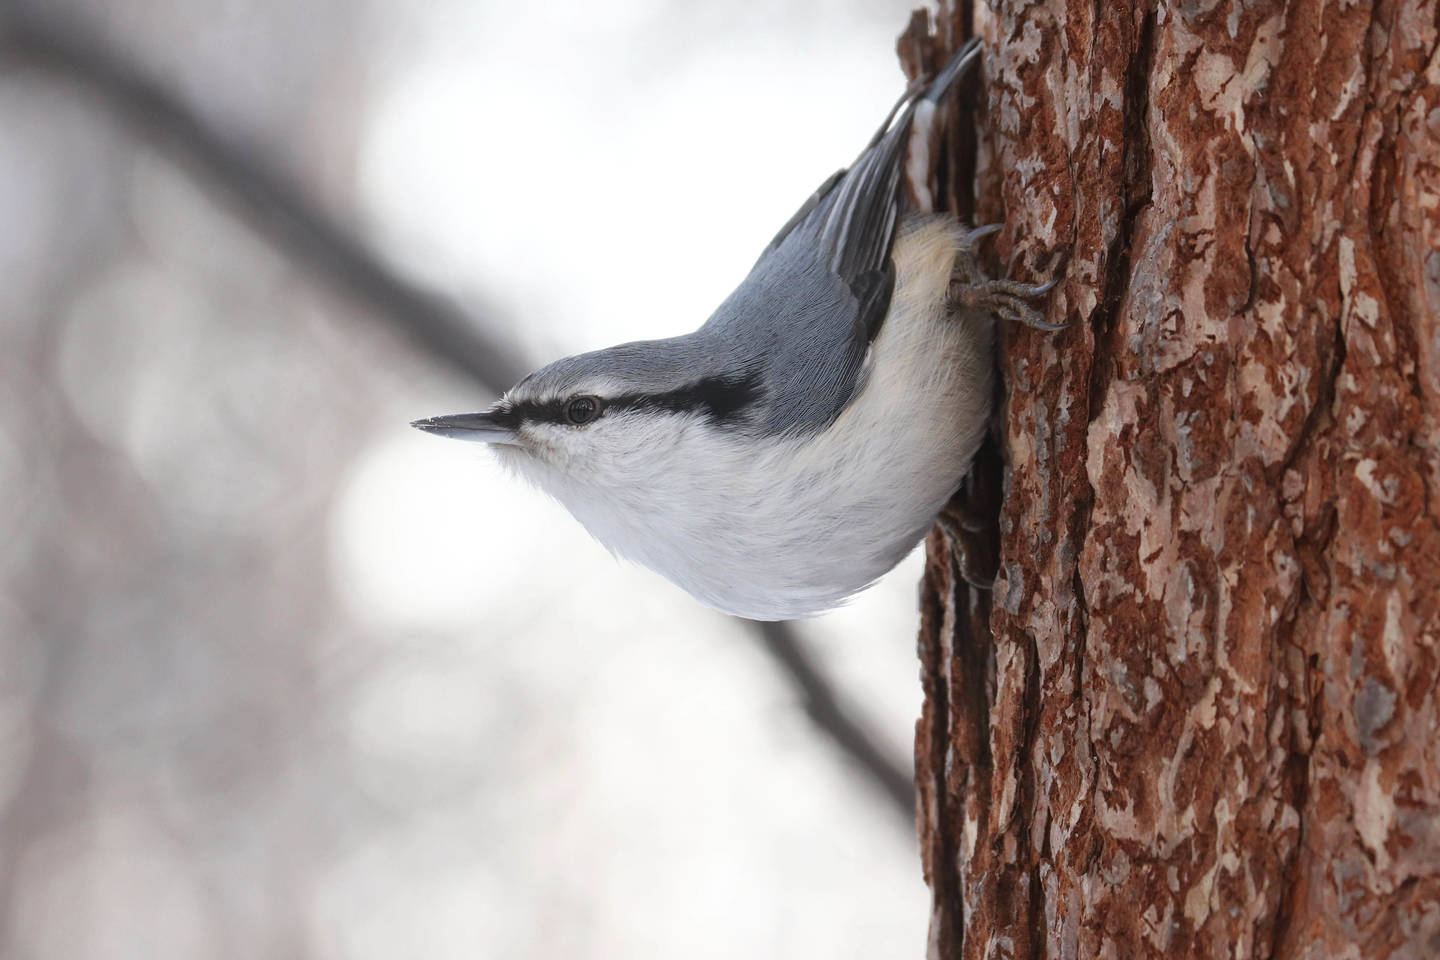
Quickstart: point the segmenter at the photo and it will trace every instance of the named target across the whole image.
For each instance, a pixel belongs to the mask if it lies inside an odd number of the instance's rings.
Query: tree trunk
[[[1020,280],[1044,276],[1056,254],[1068,255],[1048,316],[1071,323],[1061,334],[1006,330],[1000,443],[977,466],[966,509],[994,526],[968,547],[968,569],[999,551],[993,592],[970,587],[951,543],[932,533],[919,642],[926,698],[916,744],[922,849],[933,898],[931,957],[1440,957],[1440,87],[1436,2],[1050,3],[943,11],[937,37],[918,19],[901,44],[910,73],[933,67],[972,29],[986,39],[985,79],[974,88],[975,122],[950,145],[956,209],[980,222],[1006,220],[999,260]]]

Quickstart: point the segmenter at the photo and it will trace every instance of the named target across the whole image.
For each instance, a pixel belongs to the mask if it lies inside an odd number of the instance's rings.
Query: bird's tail
[[[969,40],[959,48],[946,65],[926,86],[923,92],[913,103],[908,132],[904,176],[912,211],[922,214],[936,213],[934,176],[940,147],[938,102],[948,93],[955,83],[979,62],[981,54],[979,37]]]
[[[897,101],[865,149],[871,150],[880,145],[886,135],[904,126],[915,109],[926,103],[935,104],[948,92],[955,82],[979,62],[981,55],[980,39],[974,36],[961,46],[942,70],[931,81],[914,83]],[[898,114],[902,117],[900,124],[894,123]]]
[[[946,65],[927,86],[922,96],[923,100],[933,103],[938,102],[949,90],[953,84],[979,61],[981,54],[980,38],[972,37],[959,48]]]

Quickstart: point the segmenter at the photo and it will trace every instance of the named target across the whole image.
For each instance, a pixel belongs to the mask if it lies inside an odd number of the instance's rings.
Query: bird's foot
[[[979,546],[977,534],[985,530],[986,524],[970,516],[963,506],[953,500],[945,506],[937,517],[936,522],[947,539],[961,577],[969,584],[979,590],[987,591],[993,588],[995,577],[993,570],[988,575],[977,567],[981,566],[980,554],[985,552]]]
[[[1044,295],[1056,286],[1060,278],[1058,274],[1047,283],[1034,285],[1006,279],[991,279],[980,266],[979,253],[980,241],[1004,228],[1002,224],[989,224],[971,229],[960,242],[947,293],[947,299],[951,309],[985,312],[1009,321],[1021,323],[1038,330],[1053,331],[1064,329],[1067,324],[1056,324],[1045,320],[1043,313],[1027,301]]]

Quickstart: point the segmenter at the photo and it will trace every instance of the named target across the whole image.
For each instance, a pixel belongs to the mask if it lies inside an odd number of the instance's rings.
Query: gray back
[[[829,177],[780,231],[739,286],[698,331],[680,337],[619,346],[559,361],[524,381],[516,391],[563,393],[566,386],[600,372],[622,380],[639,397],[660,395],[667,399],[658,405],[681,409],[686,403],[703,408],[712,416],[731,416],[770,435],[815,433],[829,425],[858,392],[865,355],[888,313],[894,281],[891,250],[900,219],[902,172],[917,95],[908,92],[853,165]],[[978,42],[967,43],[919,96],[934,102],[979,58]]]

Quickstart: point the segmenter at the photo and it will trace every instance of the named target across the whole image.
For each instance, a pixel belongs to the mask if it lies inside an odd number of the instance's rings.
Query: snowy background
[[[410,418],[486,407],[491,400],[253,231],[228,199],[91,92],[48,70],[0,57],[0,695],[0,956],[22,960],[282,958],[860,958],[921,956],[928,908],[911,828],[810,724],[753,634],[644,571],[615,562],[554,504],[500,473],[485,451],[412,432]],[[500,3],[489,0],[43,0],[18,12],[122,55],[236,142],[261,155],[404,275],[470,306],[475,321],[535,360],[695,328],[741,277],[770,236],[824,177],[854,157],[904,85],[892,51],[909,2]],[[913,643],[918,556],[847,609],[800,627],[808,646],[891,753],[907,761],[920,697]]]

